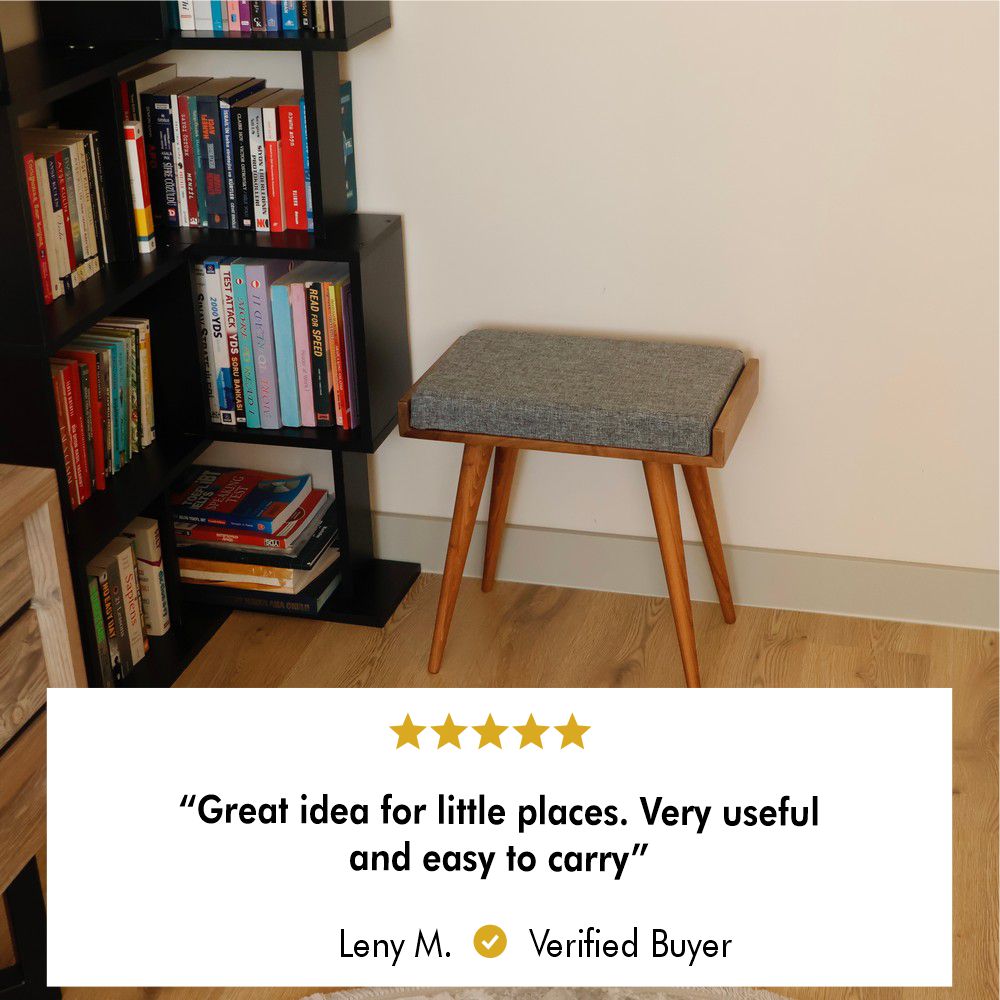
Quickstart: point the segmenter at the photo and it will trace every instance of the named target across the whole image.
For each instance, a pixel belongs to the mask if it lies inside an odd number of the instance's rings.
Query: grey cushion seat
[[[743,353],[731,348],[587,336],[478,330],[459,338],[412,392],[409,417],[413,428],[430,429],[699,455],[710,454],[712,428],[744,365]]]

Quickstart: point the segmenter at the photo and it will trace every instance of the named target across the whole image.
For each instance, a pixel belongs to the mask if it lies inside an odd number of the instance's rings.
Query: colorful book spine
[[[312,356],[309,320],[307,313],[305,287],[301,282],[290,285],[289,296],[291,306],[300,418],[301,425],[311,427],[317,424],[313,395]]]
[[[60,435],[60,442],[67,482],[67,486],[71,507],[75,509],[81,502],[72,442],[72,433],[68,413],[68,404],[66,378],[66,369],[61,366],[52,365],[51,372],[54,398]]]
[[[248,127],[249,117],[249,109],[244,106],[232,108],[232,123],[234,154],[235,158],[234,175],[236,194],[236,214],[237,228],[249,230],[254,230],[254,198],[252,172],[252,157]]]
[[[327,372],[329,383],[335,421],[338,426],[346,427],[345,416],[345,402],[339,376],[339,360],[338,356],[339,344],[337,333],[338,326],[337,307],[337,300],[331,293],[332,284],[328,281],[322,284],[322,305],[325,330]]]
[[[143,621],[146,634],[154,636],[162,636],[170,630],[170,618],[162,556],[162,549],[158,522],[154,518],[140,517],[132,521],[122,534],[132,542],[137,568]]]
[[[268,192],[266,147],[264,133],[263,108],[251,106],[247,110],[247,126],[250,154],[254,215],[254,229],[259,232],[270,232],[270,218]]]
[[[228,34],[233,35],[240,35],[240,5],[238,0],[227,0],[226,7],[226,29]]]
[[[230,267],[231,271],[242,384],[245,419],[248,428],[257,429],[261,428],[250,320],[250,309],[245,266],[241,261],[234,261]]]
[[[213,372],[216,384],[219,405],[220,421],[223,425],[235,426],[236,418],[232,373],[229,364],[230,356],[224,320],[221,275],[222,260],[217,258],[204,261],[209,325],[213,355]]]
[[[281,26],[283,34],[298,33],[299,29],[299,21],[298,4],[297,0],[282,0],[281,7]]]
[[[103,686],[108,687],[113,685],[107,635],[105,627],[99,583],[97,578],[90,576],[88,580],[88,592],[99,660],[101,678]]]
[[[263,0],[251,0],[250,5],[250,13],[252,34],[256,37],[262,37],[266,35],[265,5]]]
[[[328,374],[327,343],[324,326],[323,313],[323,288],[321,282],[311,282],[305,285],[310,339],[310,365],[312,381],[314,411],[317,425],[322,426],[330,426],[334,423]]]
[[[289,104],[283,104],[279,107],[280,149],[282,164],[282,197],[288,229],[306,231],[308,227],[305,188],[305,167],[302,145],[302,122],[299,102],[298,98]]]
[[[125,672],[121,634],[119,630],[119,619],[115,613],[116,604],[114,590],[117,586],[117,575],[110,566],[90,564],[86,571],[97,581],[110,664],[111,681],[106,686],[112,686],[122,680]]]
[[[212,34],[218,37],[225,34],[226,21],[223,0],[210,0],[210,6],[212,25]]]
[[[152,129],[148,148],[157,150],[154,156],[160,181],[163,186],[160,199],[163,207],[163,221],[173,227],[178,227],[178,194],[176,180],[177,176],[174,158],[174,137],[170,95],[151,95],[150,100],[150,122]]]
[[[240,0],[239,5],[240,27],[240,34],[243,36],[252,36],[252,24],[250,4],[249,0]]]
[[[302,127],[302,147],[307,220],[307,230],[312,233],[314,229],[313,201],[311,183],[311,172],[308,135],[309,131],[306,103],[303,95],[300,101],[300,112]]]
[[[354,143],[352,87],[350,81],[343,81],[340,87],[340,102],[344,157],[346,193],[346,208],[349,213],[357,211],[357,188]]]
[[[298,4],[299,30],[304,34],[311,35],[315,34],[315,21],[313,13],[313,5],[312,0],[299,0]]]
[[[180,104],[185,103],[183,97],[172,93],[169,98],[170,104],[170,121],[173,158],[174,183],[177,202],[177,224],[182,227],[188,227],[190,223],[190,215],[188,205],[186,176],[183,152],[183,143],[181,131],[180,110]]]
[[[62,157],[61,152],[56,152],[50,157],[54,167],[64,234],[70,272],[70,281],[71,287],[76,287],[79,282],[79,261],[76,252],[65,172],[65,164]]]
[[[357,346],[354,337],[352,290],[351,282],[347,282],[340,289],[344,327],[344,340],[346,347],[345,363],[347,372],[349,402],[351,413],[351,421],[349,425],[351,429],[360,426],[360,407],[357,383],[357,371],[355,351]]]
[[[284,232],[287,227],[285,209],[282,196],[284,182],[282,174],[282,161],[280,135],[278,120],[278,108],[266,106],[263,110],[264,135],[266,162],[266,183],[270,231],[275,232]]]
[[[281,421],[284,426],[301,427],[299,403],[294,334],[288,284],[271,286],[271,307],[278,381]]]
[[[207,227],[207,195],[206,182],[202,159],[201,123],[199,118],[197,97],[186,94],[192,133],[191,140],[199,223],[199,227]]]
[[[187,206],[188,225],[192,227],[201,226],[198,198],[191,116],[189,99],[183,94],[177,96],[177,109],[184,183],[182,195],[186,198]]]
[[[30,203],[32,222],[35,239],[36,255],[40,276],[44,302],[49,305],[53,300],[52,280],[49,268],[41,201],[37,181],[34,155],[29,153],[24,155],[23,162]]]
[[[283,265],[278,262],[271,261],[266,263],[261,262],[245,265],[255,377],[261,429],[278,429],[281,425],[280,402],[269,290],[269,285]]]
[[[265,0],[265,31],[268,36],[277,37],[281,32],[281,3],[277,0]]]
[[[44,156],[45,172],[47,182],[49,216],[52,240],[49,244],[55,248],[54,260],[56,264],[59,283],[64,294],[69,292],[72,287],[71,269],[63,215],[54,155],[50,154]]]
[[[218,98],[211,96],[198,96],[197,100],[201,157],[201,169],[204,179],[206,196],[207,224],[208,228],[227,228],[229,218],[226,191],[225,169]]]
[[[237,424],[246,424],[242,370],[236,318],[236,309],[231,260],[224,260],[220,265],[222,297],[223,323],[228,351],[228,358],[233,388],[233,406],[235,411]]]
[[[227,96],[220,97],[218,102],[226,192],[228,228],[233,229],[240,229],[239,203],[241,192],[238,183],[232,115],[232,103],[249,96],[263,87],[264,80],[252,81],[244,88]]]
[[[89,418],[91,444],[89,451],[92,455],[91,476],[95,489],[102,490],[106,488],[106,450],[104,438],[104,405],[100,388],[101,382],[97,354],[92,351],[65,349],[59,352],[58,357],[75,360],[80,366],[80,372],[87,372],[87,395],[88,405],[85,410]]]
[[[198,327],[199,345],[203,375],[209,403],[210,418],[213,423],[221,423],[218,388],[214,370],[214,349],[212,345],[212,329],[208,298],[208,287],[205,261],[199,261],[192,264],[192,284],[195,314]]]
[[[156,245],[146,169],[145,147],[141,123],[132,121],[125,124],[124,131],[138,247],[140,253],[150,253],[155,251]]]

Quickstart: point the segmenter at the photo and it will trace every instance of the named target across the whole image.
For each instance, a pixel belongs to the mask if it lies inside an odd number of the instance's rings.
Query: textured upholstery
[[[412,427],[699,455],[710,454],[712,428],[745,363],[738,350],[713,346],[585,336],[478,330],[461,337],[421,381],[411,396],[410,417]]]

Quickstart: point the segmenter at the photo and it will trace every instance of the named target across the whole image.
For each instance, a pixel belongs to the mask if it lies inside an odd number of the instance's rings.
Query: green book
[[[110,655],[103,613],[101,596],[97,578],[92,576],[88,580],[88,590],[96,637],[103,685],[108,687],[113,686],[114,682],[112,676]]]

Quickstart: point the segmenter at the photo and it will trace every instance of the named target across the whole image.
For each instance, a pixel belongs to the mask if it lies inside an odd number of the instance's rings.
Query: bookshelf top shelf
[[[354,48],[373,37],[389,29],[392,20],[387,16],[344,37],[299,35],[295,36],[248,37],[232,35],[219,36],[206,32],[173,32],[166,41],[165,49],[210,49],[239,51],[272,50],[313,51],[347,51]]]

